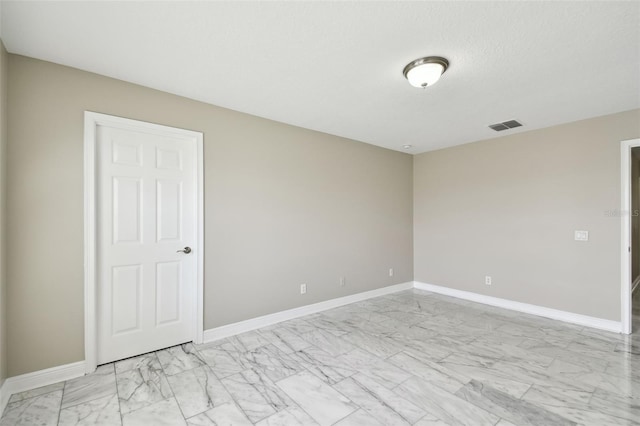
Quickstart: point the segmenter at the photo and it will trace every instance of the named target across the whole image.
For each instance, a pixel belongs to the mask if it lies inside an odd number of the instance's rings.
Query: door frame
[[[197,205],[196,209],[197,221],[195,252],[197,258],[196,309],[193,327],[194,343],[199,344],[203,342],[204,324],[203,289],[204,285],[203,266],[204,235],[203,216],[204,208],[203,133],[171,127],[99,113],[89,111],[85,111],[84,116],[84,307],[85,367],[86,374],[95,371],[97,364],[97,277],[96,272],[97,260],[97,166],[98,156],[96,130],[98,126],[103,125],[168,136],[188,137],[196,143],[196,163],[197,171],[196,194]]]
[[[621,141],[621,206],[620,210],[621,222],[621,332],[624,334],[630,334],[632,330],[631,301],[631,293],[632,287],[631,278],[631,254],[631,234],[632,230],[631,217],[631,181],[632,173],[631,164],[632,154],[631,150],[636,147],[640,147],[640,139]]]

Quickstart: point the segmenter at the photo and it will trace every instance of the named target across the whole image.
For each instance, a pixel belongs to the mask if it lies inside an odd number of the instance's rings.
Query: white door
[[[197,147],[194,139],[168,133],[164,134],[133,127],[101,125],[96,128],[97,183],[97,363],[101,364],[194,340],[196,331],[197,293],[197,257],[194,251],[197,246],[197,212],[198,208],[197,183]]]

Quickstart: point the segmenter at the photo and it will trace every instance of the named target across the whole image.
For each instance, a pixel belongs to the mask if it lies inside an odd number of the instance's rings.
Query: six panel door
[[[195,334],[197,260],[193,252],[186,253],[185,247],[194,248],[197,242],[197,150],[194,140],[156,134],[141,130],[99,126],[97,130],[98,168],[97,299],[98,320],[97,357],[98,365],[194,340]]]

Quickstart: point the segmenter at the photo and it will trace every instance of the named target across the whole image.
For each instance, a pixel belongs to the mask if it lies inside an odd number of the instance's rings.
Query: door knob
[[[183,249],[177,251],[178,253],[182,252],[186,254],[187,254],[191,253],[192,249],[188,246]]]

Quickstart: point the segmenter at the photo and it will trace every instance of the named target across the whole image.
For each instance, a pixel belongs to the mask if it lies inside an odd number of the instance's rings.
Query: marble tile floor
[[[640,425],[640,309],[640,291],[636,294],[634,334],[626,336],[585,328],[415,290],[408,290],[292,320],[201,346],[182,345],[101,366],[92,375],[13,395],[0,420],[0,426],[15,425],[150,425],[157,426],[254,425],[420,425]]]

